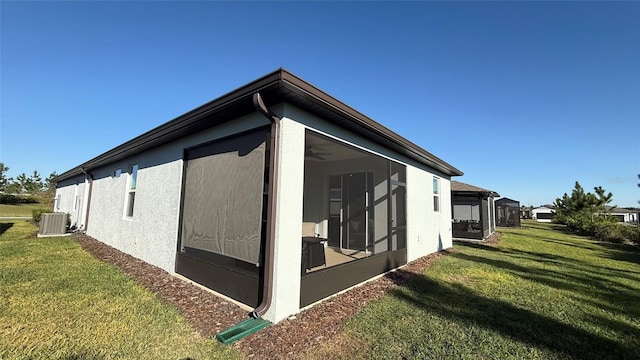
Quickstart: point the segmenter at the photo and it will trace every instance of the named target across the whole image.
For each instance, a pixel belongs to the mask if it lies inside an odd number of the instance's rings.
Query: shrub
[[[38,199],[36,197],[28,195],[1,194],[0,195],[0,204],[13,204],[34,203],[38,203]]]
[[[554,222],[566,225],[569,231],[585,236],[589,236],[601,241],[622,242],[626,240],[632,241],[636,244],[640,242],[640,228],[633,226],[626,226],[618,221],[614,217],[591,214],[587,211],[576,212],[571,216],[562,215],[553,217]]]
[[[640,245],[640,226],[634,225],[622,225],[621,228],[621,232],[625,239],[626,239],[636,244],[636,245]]]
[[[39,223],[41,218],[41,216],[43,213],[47,213],[51,211],[48,209],[42,208],[38,208],[40,209],[33,209],[32,212],[32,217],[34,222]]]

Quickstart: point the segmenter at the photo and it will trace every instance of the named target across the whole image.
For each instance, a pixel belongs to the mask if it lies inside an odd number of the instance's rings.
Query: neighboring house
[[[56,210],[70,213],[73,225],[100,241],[172,273],[177,273],[250,307],[256,307],[252,315],[277,322],[320,300],[426,255],[452,246],[450,179],[463,173],[454,167],[284,69],[279,69],[155,128],[60,175],[57,179]]]
[[[519,201],[513,200],[505,197],[499,199],[495,201],[496,211],[496,222],[497,226],[508,227],[520,227],[521,225],[520,218],[521,210]]]
[[[617,208],[607,207],[610,212],[610,215],[616,218],[619,222],[628,223],[638,223],[639,213],[637,209]]]
[[[532,218],[533,219],[537,220],[539,222],[551,222],[552,216],[555,212],[555,210],[551,209],[552,208],[545,206],[541,206],[543,207],[538,207],[531,210]]]
[[[452,224],[452,234],[454,238],[473,239],[485,239],[495,231],[495,213],[494,200],[499,194],[493,191],[456,181],[451,181]]]

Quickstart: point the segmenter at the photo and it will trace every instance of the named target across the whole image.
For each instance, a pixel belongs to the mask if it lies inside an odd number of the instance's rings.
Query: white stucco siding
[[[126,159],[92,171],[94,177],[87,229],[87,234],[115,248],[163,269],[171,273],[175,273],[175,259],[179,227],[180,194],[181,194],[184,149],[258,127],[270,124],[264,117],[256,113],[235,120]],[[138,164],[137,181],[133,217],[126,217],[129,180],[129,167],[134,164]],[[122,169],[120,177],[113,176],[115,169]]]
[[[450,178],[441,177],[440,188],[440,211],[439,224],[440,226],[438,235],[439,237],[438,241],[439,245],[438,251],[450,248],[453,246],[452,235],[452,230],[451,185]]]
[[[437,251],[437,242],[432,240],[436,238],[439,231],[438,213],[433,211],[432,175],[413,167],[407,167],[407,200],[407,260],[412,261],[426,254]]]
[[[303,203],[305,127],[298,123],[287,118],[281,119],[279,162],[279,182],[277,190],[277,210],[275,224],[276,238],[274,252],[274,279],[272,304],[263,318],[273,322],[277,322],[299,311],[300,293],[300,275],[302,247],[301,237],[302,233],[303,209]]]
[[[426,255],[452,247],[451,222],[451,212],[450,179],[438,173],[428,171],[411,166],[407,166],[407,221],[408,225],[407,236],[407,260],[412,261]],[[433,176],[439,178],[439,211],[434,210]]]
[[[63,212],[69,214],[70,224],[71,227],[80,228],[84,225],[84,220],[83,214],[85,199],[85,176],[80,176],[61,182],[57,186],[54,203],[54,212]]]
[[[107,244],[172,273],[174,272],[178,221],[178,216],[182,163],[181,159],[155,165],[148,162],[155,155],[153,152],[140,157],[129,159],[130,163],[139,165],[133,217],[125,217],[128,193],[127,188],[129,179],[128,166],[124,167],[122,175],[116,178],[110,176],[111,172],[104,168],[95,172],[87,230],[87,234]]]

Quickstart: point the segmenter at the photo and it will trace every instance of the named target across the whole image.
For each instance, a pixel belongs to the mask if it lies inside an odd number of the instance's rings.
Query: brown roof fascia
[[[219,116],[225,112],[238,116],[253,112],[252,95],[257,92],[271,92],[270,96],[264,96],[274,103],[286,101],[283,88],[289,90],[353,123],[364,130],[361,134],[366,136],[372,134],[379,139],[371,139],[385,146],[394,148],[398,151],[419,162],[439,170],[450,176],[464,175],[461,171],[387,128],[286,70],[281,68],[221,96],[138,136],[82,164],[63,173],[56,178],[56,182],[83,174],[82,169],[90,170],[167,143],[182,137],[231,120],[230,116]],[[310,103],[307,109],[313,111]]]
[[[337,99],[284,69],[281,69],[282,73],[282,79],[287,82],[305,92],[321,104],[337,113],[370,130],[388,141],[401,145],[405,149],[409,150],[413,156],[409,156],[421,163],[434,167],[448,175],[453,176],[462,176],[463,172],[403,137]],[[381,144],[387,146],[389,144]]]
[[[163,137],[170,137],[170,134],[178,132],[214,113],[221,110],[232,106],[243,99],[250,100],[252,94],[280,81],[280,70],[277,70],[241,87],[227,93],[213,100],[185,113],[118,146],[66,172],[61,174],[54,181],[61,181],[82,174],[81,168],[90,169],[105,165],[110,162],[118,160],[125,157],[132,152],[141,152],[152,148],[156,146],[144,146]],[[253,104],[247,111],[253,111]],[[218,125],[215,123],[211,123],[208,127]],[[170,138],[165,143],[174,140]]]

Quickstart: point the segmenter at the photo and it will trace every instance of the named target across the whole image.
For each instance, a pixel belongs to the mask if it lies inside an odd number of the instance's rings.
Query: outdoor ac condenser
[[[66,233],[67,221],[67,213],[42,213],[39,226],[39,231],[38,235],[44,236],[59,235],[63,235]]]

